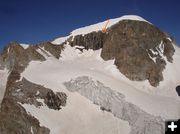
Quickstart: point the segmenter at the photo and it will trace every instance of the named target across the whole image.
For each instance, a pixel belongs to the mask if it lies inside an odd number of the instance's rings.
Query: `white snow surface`
[[[32,115],[36,117],[40,122],[40,125],[43,126],[50,128],[50,133],[53,134],[61,134],[59,133],[66,134],[116,134],[120,133],[127,134],[130,132],[130,128],[128,122],[120,120],[112,115],[112,114],[107,112],[103,112],[99,107],[95,105],[90,101],[80,95],[75,93],[71,94],[69,92],[68,96],[68,100],[66,106],[59,111],[50,109],[49,109],[44,103],[42,107],[38,108],[32,105],[26,104],[21,104],[26,110],[28,112]]]
[[[64,36],[66,37],[61,37],[56,39],[51,42],[53,44],[59,45],[66,41],[70,36]]]
[[[100,22],[96,24],[90,25],[85,27],[79,28],[71,32],[69,36],[62,37],[58,38],[51,42],[54,44],[61,44],[66,41],[69,37],[73,36],[74,38],[77,35],[84,35],[95,31],[98,32],[96,31],[101,31],[104,26],[106,25],[107,21],[108,20],[101,22]],[[139,16],[133,15],[124,15],[124,16],[117,18],[113,19],[109,19],[109,24],[108,22],[107,28],[108,28],[114,25],[120,21],[125,20],[129,20],[144,21],[149,23],[151,22],[146,21],[146,20]]]
[[[1,104],[5,91],[7,81],[8,75],[8,70],[6,69],[2,70],[0,70],[0,107],[1,105]]]
[[[27,49],[29,46],[29,44],[20,43],[21,46],[25,49]]]
[[[33,128],[31,126],[31,134],[34,134]]]
[[[164,77],[164,81],[162,81],[158,87],[152,87],[148,81],[139,82],[131,81],[121,74],[114,64],[114,60],[104,61],[100,56],[101,50],[94,51],[92,50],[84,50],[82,54],[82,52],[73,47],[66,45],[66,48],[62,51],[61,56],[62,56],[59,60],[52,57],[48,57],[46,61],[42,62],[38,61],[32,61],[29,65],[21,75],[30,81],[44,86],[51,89],[56,92],[57,91],[65,92],[68,95],[67,104],[62,110],[58,111],[51,110],[44,106],[39,109],[31,105],[24,104],[23,106],[34,116],[39,120],[41,124],[49,128],[55,134],[63,130],[63,132],[68,134],[75,133],[88,133],[90,128],[92,129],[91,132],[96,134],[98,132],[110,134],[114,132],[110,132],[103,127],[104,126],[108,127],[109,124],[112,124],[109,126],[117,131],[120,131],[114,128],[125,130],[129,127],[126,122],[119,120],[118,121],[121,125],[117,127],[117,120],[109,113],[103,113],[99,111],[98,107],[93,104],[89,100],[77,93],[71,93],[64,87],[63,83],[79,76],[88,76],[103,83],[106,86],[121,93],[125,96],[126,101],[130,102],[134,104],[146,112],[156,116],[160,116],[164,119],[176,119],[180,117],[180,100],[174,88],[180,83],[180,68],[179,70],[180,62],[180,48],[174,46],[176,50],[173,63],[168,62],[166,68],[163,72]],[[106,122],[106,119],[108,125],[102,124]],[[124,131],[123,134],[127,133],[127,131]],[[103,128],[104,128],[100,131],[99,128]],[[105,132],[102,130],[106,130]]]

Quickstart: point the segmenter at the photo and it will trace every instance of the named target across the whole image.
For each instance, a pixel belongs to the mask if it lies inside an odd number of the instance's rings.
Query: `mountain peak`
[[[15,42],[10,43],[4,50],[0,57],[0,80],[4,82],[0,84],[0,134],[16,133],[29,134],[49,134],[70,133],[77,134],[81,133],[92,134],[114,134],[119,133],[119,129],[123,134],[134,134],[143,133],[150,134],[154,133],[161,134],[165,131],[164,119],[176,119],[180,117],[179,108],[180,110],[180,102],[179,97],[176,92],[176,88],[180,81],[180,63],[180,49],[174,43],[170,36],[139,16],[129,15],[118,18],[109,20],[74,30],[68,36],[56,39],[52,42],[44,42],[34,45],[19,44]],[[106,28],[106,33],[101,29]]]
[[[108,19],[104,21],[98,23],[83,27],[77,29],[72,31],[70,34],[70,35],[63,37],[58,38],[51,42],[54,44],[61,44],[70,37],[73,37],[79,35],[83,35],[93,32],[103,31],[101,30],[106,26],[107,29],[111,27],[121,21],[126,20],[141,21],[146,22],[150,24],[152,24],[141,17],[136,15],[125,15],[117,18],[112,19]]]

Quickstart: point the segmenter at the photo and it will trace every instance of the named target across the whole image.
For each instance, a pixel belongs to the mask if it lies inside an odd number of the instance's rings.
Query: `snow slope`
[[[32,105],[26,104],[22,104],[22,106],[27,110],[25,111],[29,112],[40,121],[40,126],[45,126],[49,128],[51,134],[61,134],[59,133],[66,134],[118,134],[120,133],[125,134],[129,134],[130,128],[128,122],[120,120],[116,118],[111,114],[107,112],[103,112],[99,107],[95,105],[90,101],[78,94],[72,93],[68,93],[68,100],[66,106],[59,111],[54,110],[50,109],[44,105],[44,106],[38,108]]]
[[[8,75],[8,70],[6,69],[2,70],[0,70],[0,105],[1,107],[1,102],[3,98],[6,86]]]
[[[61,110],[57,111],[51,110],[46,107],[42,107],[39,109],[33,106],[24,104],[24,106],[28,112],[29,112],[39,120],[41,124],[51,129],[51,131],[55,134],[61,131],[68,133],[88,133],[90,128],[92,129],[91,133],[98,133],[96,132],[106,133],[101,129],[98,128],[108,127],[108,124],[111,124],[111,128],[115,131],[124,130],[123,134],[128,133],[129,129],[127,122],[123,122],[122,120],[118,120],[120,126],[116,124],[117,120],[109,113],[103,113],[99,110],[98,106],[96,106],[86,98],[77,93],[70,93],[63,84],[63,83],[79,76],[88,76],[103,83],[105,86],[109,87],[114,90],[125,95],[125,100],[137,106],[146,112],[153,115],[162,117],[164,119],[176,119],[180,117],[180,100],[177,95],[175,91],[175,87],[179,82],[180,78],[178,74],[179,70],[180,51],[179,48],[175,47],[176,51],[174,57],[174,62],[170,64],[169,62],[164,72],[164,81],[156,88],[151,86],[147,81],[141,82],[135,82],[131,81],[121,74],[113,63],[114,63],[114,60],[107,61],[103,61],[100,56],[101,50],[94,51],[92,50],[85,50],[82,52],[77,49],[66,44],[66,48],[62,51],[61,56],[62,56],[59,60],[52,57],[47,57],[46,56],[47,60],[43,62],[35,61],[31,62],[29,65],[21,75],[21,77],[24,77],[30,81],[35,83],[40,84],[55,91],[60,91],[66,93],[68,97],[67,101],[68,105]],[[107,130],[108,134],[115,133],[117,132],[111,132]],[[106,124],[103,124],[106,120],[110,121]],[[72,132],[70,129],[66,130],[65,128],[72,128]]]
[[[101,31],[102,29],[105,25],[107,21],[104,21],[102,22],[88,26],[77,29],[71,32],[69,36],[63,37],[58,38],[51,42],[54,44],[60,44],[66,41],[69,37],[73,36],[73,37],[77,35],[84,35],[95,31],[98,32],[96,31]],[[126,15],[118,18],[113,19],[109,19],[109,24],[108,22],[107,28],[108,28],[114,25],[120,21],[125,20],[130,20],[143,21],[148,22],[139,16],[133,15]]]
[[[29,44],[27,44],[21,43],[20,45],[25,49],[27,49],[29,46]]]

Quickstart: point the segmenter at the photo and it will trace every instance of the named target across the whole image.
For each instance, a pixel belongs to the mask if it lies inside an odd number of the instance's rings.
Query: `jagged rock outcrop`
[[[32,128],[34,133],[43,134],[49,134],[49,129],[44,127],[40,127],[39,121],[35,118],[28,114],[27,113],[23,107],[12,99],[8,98],[4,98],[2,104],[0,115],[0,133],[3,134],[31,134],[31,130]]]
[[[38,120],[29,114],[27,112],[22,105],[23,104],[28,104],[33,105],[37,107],[39,107],[43,105],[41,101],[40,100],[44,101],[44,103],[48,105],[48,107],[52,109],[59,110],[61,107],[66,105],[66,101],[67,97],[65,93],[60,92],[55,94],[52,90],[44,87],[43,86],[32,83],[23,78],[22,81],[16,82],[12,84],[8,83],[8,87],[6,88],[6,92],[3,100],[1,105],[0,116],[0,133],[3,134],[14,134],[18,133],[23,134],[31,134],[32,129],[35,134],[48,134],[51,132],[48,128],[41,126]],[[17,77],[16,75],[12,75],[8,78],[11,79],[16,79],[12,77]],[[51,101],[49,97],[49,93],[53,94],[55,97],[51,96]],[[14,80],[10,80],[7,82],[11,82]]]
[[[43,49],[47,51],[55,57],[55,58],[59,59],[60,57],[61,51],[63,50],[64,46],[65,45],[55,45],[48,41],[49,42],[45,42],[38,44],[39,48],[45,48]]]
[[[0,133],[3,134],[14,134],[18,133],[23,134],[31,134],[31,130],[32,128],[34,133],[35,132],[41,134],[49,134],[49,129],[44,127],[41,127],[38,120],[32,116],[28,114],[25,110],[20,104],[21,103],[29,102],[30,104],[33,103],[34,98],[31,92],[32,92],[33,88],[30,87],[28,88],[23,88],[23,86],[28,86],[24,79],[22,82],[16,82],[19,78],[19,73],[12,71],[8,78],[8,80],[5,94],[3,100],[1,104],[0,117]],[[24,84],[22,83],[25,82]],[[30,91],[29,88],[31,89]]]
[[[57,110],[60,110],[61,108],[61,106],[65,106],[67,97],[68,96],[64,93],[60,92],[56,94],[52,91],[49,91],[47,94],[45,101],[45,102],[49,108]]]
[[[0,57],[1,57],[1,58],[0,62],[1,66],[5,67],[9,70],[12,71],[13,69],[16,70],[23,71],[23,69],[27,66],[30,61],[36,61],[36,60],[40,61],[44,61],[46,59],[43,56],[36,51],[37,47],[38,46],[30,46],[26,49],[25,50],[22,46],[15,42],[12,42],[6,46],[3,52]]]
[[[31,45],[26,49],[24,49],[21,45],[16,42],[11,42],[6,46],[1,54],[0,59],[0,69],[2,69],[5,67],[11,71],[14,68],[18,66],[18,68],[19,70],[21,66],[22,69],[27,68],[26,67],[30,61],[45,61],[46,59],[43,55],[38,52],[38,49],[48,57],[52,55],[56,58],[59,59],[62,49],[63,51],[64,46],[62,45],[55,45],[49,42],[46,42],[40,43],[36,45]],[[50,55],[48,54],[52,54]],[[20,70],[22,71],[24,70]]]
[[[73,41],[70,40],[69,43],[71,46],[77,46],[75,45],[82,46],[86,49],[90,49],[97,50],[102,48],[104,43],[104,32],[103,34],[100,30],[99,32],[94,32],[84,35],[78,35],[74,37]]]
[[[49,92],[50,92],[56,96],[56,101],[51,102],[51,105],[57,107],[49,107],[56,110],[60,110],[61,106],[65,106],[67,97],[65,93],[56,93],[56,94],[50,89],[48,89],[42,86],[34,84],[30,82],[25,79],[21,79],[20,75],[28,65],[30,61],[42,61],[46,60],[44,56],[40,54],[40,53],[36,51],[41,47],[37,45],[33,46],[29,46],[26,50],[22,46],[15,42],[12,42],[6,47],[0,57],[0,62],[1,68],[6,68],[8,69],[10,73],[7,80],[6,89],[3,100],[1,104],[0,113],[0,134],[32,134],[32,130],[35,134],[48,134],[51,132],[48,128],[41,126],[38,120],[26,112],[26,111],[21,104],[30,104],[35,106],[38,107],[42,106],[42,103],[37,100],[39,99],[44,100],[45,105],[48,99],[49,100],[48,96]],[[43,47],[50,51],[55,48],[53,47]],[[47,44],[45,44],[41,46],[45,46]]]

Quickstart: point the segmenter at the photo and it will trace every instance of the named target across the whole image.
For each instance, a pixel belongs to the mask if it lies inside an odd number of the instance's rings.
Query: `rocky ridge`
[[[38,100],[42,100],[50,109],[60,110],[61,106],[65,106],[67,97],[66,94],[61,92],[55,93],[51,90],[39,85],[32,83],[25,79],[20,77],[20,75],[24,70],[28,66],[29,62],[38,60],[39,61],[43,61],[47,59],[37,51],[38,49],[44,52],[46,56],[50,56],[45,50],[47,49],[52,52],[54,49],[54,56],[57,56],[56,52],[57,48],[54,44],[54,47],[48,46],[47,47],[48,43],[33,46],[29,46],[26,50],[20,44],[13,42],[6,47],[0,57],[0,67],[8,69],[10,73],[8,77],[4,97],[1,104],[0,115],[0,133],[3,134],[31,134],[31,131],[38,134],[48,134],[51,132],[48,128],[41,126],[38,120],[26,112],[26,110],[20,105],[24,103],[34,105],[38,107],[42,105]],[[44,51],[43,49],[40,46],[44,46]],[[63,46],[59,46],[60,47],[60,48]]]
[[[167,62],[173,62],[173,57],[175,50],[173,46],[174,42],[172,40],[167,34],[162,32],[156,27],[151,24],[142,21],[126,20],[122,20],[108,29],[106,34],[101,31],[93,32],[83,35],[77,35],[74,37],[70,37],[59,45],[52,44],[52,42],[44,42],[33,46],[29,46],[26,50],[19,44],[15,42],[9,44],[4,50],[0,60],[2,64],[5,63],[8,69],[13,66],[14,63],[16,63],[16,56],[20,59],[18,62],[25,62],[21,65],[26,66],[32,60],[46,60],[45,55],[48,57],[52,56],[58,59],[61,57],[61,51],[63,51],[65,45],[78,46],[82,46],[81,52],[84,49],[91,49],[95,50],[102,49],[101,56],[104,60],[108,60],[115,59],[114,63],[117,67],[121,73],[131,80],[139,81],[148,80],[152,86],[158,86],[159,82],[163,80],[163,76],[162,72],[166,66]],[[13,53],[18,54],[14,57]],[[6,52],[10,49],[10,53]],[[38,52],[36,51],[41,51],[41,54]]]

